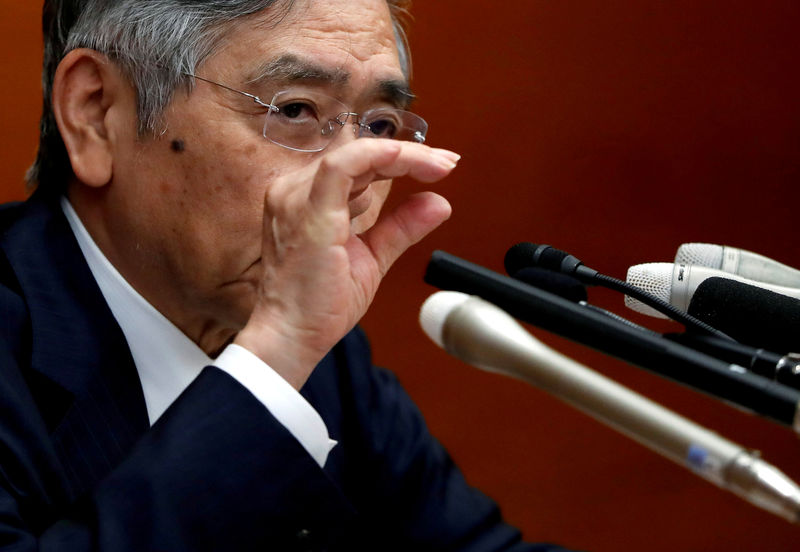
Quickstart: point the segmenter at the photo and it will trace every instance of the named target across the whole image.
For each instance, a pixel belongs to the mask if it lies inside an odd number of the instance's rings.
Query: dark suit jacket
[[[93,279],[57,201],[37,194],[30,201],[0,209],[0,543],[1,550],[134,550],[138,551],[225,550],[551,550],[548,546],[521,545],[517,531],[502,523],[494,503],[467,485],[441,446],[429,434],[419,413],[391,373],[371,367],[367,342],[359,331],[351,332],[318,366],[302,392],[322,416],[333,439],[339,440],[323,470],[247,389],[216,367],[207,367],[153,427],[149,428],[142,391],[127,344]]]

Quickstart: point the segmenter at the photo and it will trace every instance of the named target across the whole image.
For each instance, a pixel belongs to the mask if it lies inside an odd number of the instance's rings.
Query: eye
[[[402,122],[396,113],[389,111],[381,111],[383,112],[371,114],[365,124],[366,129],[375,137],[384,138],[395,138],[402,126]]]
[[[278,114],[283,118],[291,120],[294,122],[308,122],[312,120],[315,121],[319,119],[317,108],[312,103],[303,101],[291,101],[278,106]]]
[[[371,133],[378,137],[393,138],[397,132],[396,124],[392,121],[387,119],[381,119],[368,124],[368,127]]]

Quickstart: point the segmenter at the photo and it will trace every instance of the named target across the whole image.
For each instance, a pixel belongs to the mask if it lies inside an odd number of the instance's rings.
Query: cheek
[[[170,168],[159,175],[162,190],[171,194],[175,197],[193,201],[196,207],[206,207],[212,210],[229,208],[233,205],[252,206],[256,197],[259,202],[263,202],[264,191],[268,182],[274,177],[274,171],[265,165],[257,144],[245,143],[232,145],[230,141],[203,141],[202,137],[190,138],[177,137],[166,141]]]
[[[222,141],[211,144],[201,142],[197,137],[174,135],[160,141],[160,163],[142,167],[157,184],[150,189],[157,189],[159,218],[170,221],[169,235],[183,244],[184,255],[192,260],[201,262],[216,259],[223,263],[231,263],[235,271],[239,264],[253,262],[249,258],[260,253],[260,243],[264,194],[269,182],[273,181],[276,172],[263,162],[263,149],[259,149],[259,144],[234,144]]]

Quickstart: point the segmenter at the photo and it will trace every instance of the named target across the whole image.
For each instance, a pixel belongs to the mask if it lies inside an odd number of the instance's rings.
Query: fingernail
[[[432,156],[434,161],[442,167],[449,170],[453,169],[458,165],[453,161],[446,157],[439,155]]]
[[[433,148],[432,152],[439,157],[447,160],[454,164],[458,163],[462,156],[458,154],[449,150],[438,148]]]

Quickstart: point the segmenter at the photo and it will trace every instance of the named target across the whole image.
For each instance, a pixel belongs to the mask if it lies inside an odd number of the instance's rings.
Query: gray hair
[[[36,160],[25,176],[29,185],[58,192],[63,190],[72,173],[71,165],[52,110],[51,94],[56,68],[67,52],[77,48],[91,48],[112,58],[135,88],[137,96],[137,112],[140,135],[154,134],[164,111],[178,86],[190,86],[187,73],[194,74],[199,65],[216,51],[233,25],[242,18],[256,14],[274,6],[282,9],[273,15],[276,22],[292,8],[293,0],[46,0],[43,9],[44,52],[42,82],[43,88],[43,111],[40,123],[40,140]],[[411,0],[388,0],[402,68],[407,77],[410,72],[410,57],[403,23]]]

